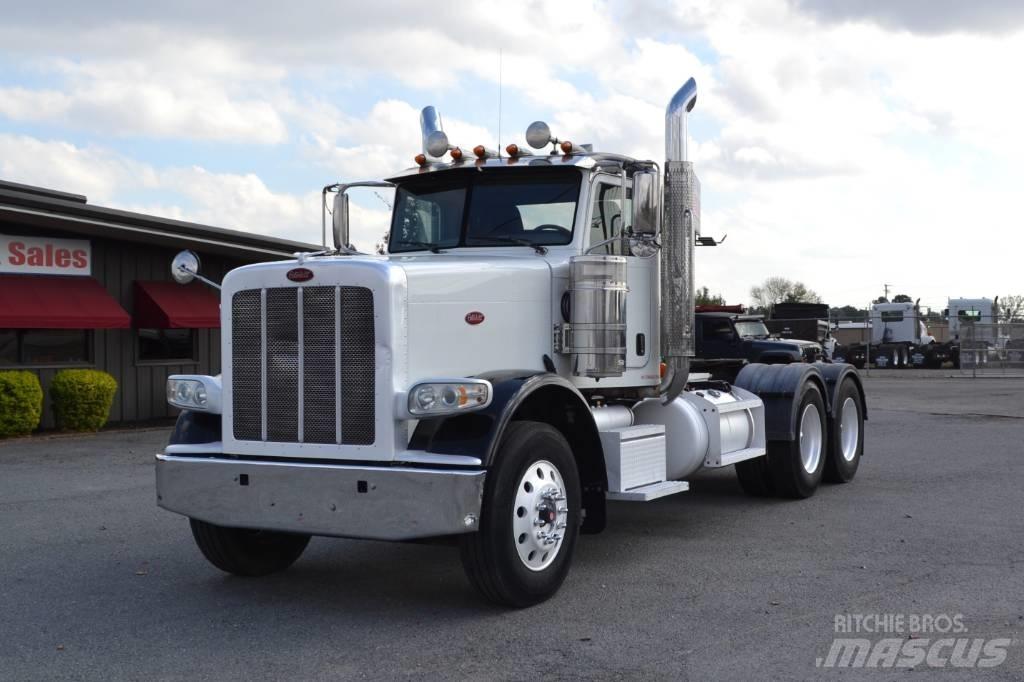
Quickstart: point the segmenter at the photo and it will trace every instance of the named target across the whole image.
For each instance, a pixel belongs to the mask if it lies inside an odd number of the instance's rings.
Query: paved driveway
[[[0,679],[309,679],[417,677],[730,679],[811,678],[826,673],[814,663],[830,651],[837,614],[961,614],[971,637],[1021,639],[1024,631],[1024,380],[869,378],[868,455],[852,485],[823,487],[814,498],[801,502],[753,500],[741,495],[731,470],[711,472],[694,479],[692,491],[646,505],[615,503],[606,534],[582,538],[573,570],[558,597],[531,610],[505,611],[480,604],[462,574],[456,551],[448,547],[316,539],[290,572],[258,581],[227,577],[206,564],[194,546],[185,520],[155,507],[151,456],[166,440],[166,430],[23,440],[0,445]],[[1024,644],[1015,643],[1003,664],[985,673],[998,680],[1024,678]],[[907,671],[844,670],[842,677],[904,678]],[[976,678],[978,670],[953,670],[943,679]]]

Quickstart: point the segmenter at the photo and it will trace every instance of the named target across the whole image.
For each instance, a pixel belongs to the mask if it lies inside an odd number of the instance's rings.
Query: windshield
[[[744,338],[768,338],[769,332],[763,321],[753,320],[746,321],[735,321],[735,328],[738,335]]]
[[[530,171],[475,171],[439,173],[405,182],[397,190],[388,252],[395,253],[470,246],[564,245],[571,242],[581,178],[579,172],[571,169],[539,169]]]

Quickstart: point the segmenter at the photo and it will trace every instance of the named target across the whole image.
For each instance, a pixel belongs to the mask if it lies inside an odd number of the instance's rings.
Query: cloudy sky
[[[767,0],[752,2],[463,2],[287,3],[215,3],[181,0],[165,8],[139,2],[38,2],[6,6],[0,29],[0,178],[88,194],[90,202],[307,241],[320,240],[319,187],[336,180],[376,178],[410,165],[418,147],[418,110],[427,103],[438,106],[450,136],[463,145],[498,144],[499,48],[503,89],[501,146],[518,140],[531,120],[546,119],[559,136],[639,157],[662,159],[663,106],[686,77],[696,76],[699,94],[689,133],[702,182],[705,234],[729,235],[722,247],[698,250],[697,280],[735,302],[747,302],[749,286],[775,274],[801,279],[835,305],[862,304],[881,293],[884,283],[940,309],[948,296],[992,296],[1024,292],[1024,234],[1018,188],[1024,145],[1024,93],[1015,74],[1024,60],[1024,2],[978,0]],[[353,211],[357,244],[369,248],[386,228],[386,203],[368,192]]]

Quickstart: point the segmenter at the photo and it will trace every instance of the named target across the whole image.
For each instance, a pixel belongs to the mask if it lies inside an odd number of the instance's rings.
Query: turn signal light
[[[663,362],[659,364],[659,374],[660,378],[664,378],[665,375],[667,370],[667,364]]]
[[[415,156],[414,159],[415,163],[420,166],[425,166],[427,162],[426,156],[421,153]]]
[[[560,147],[564,154],[571,154],[573,150],[573,143],[567,140],[560,143]]]

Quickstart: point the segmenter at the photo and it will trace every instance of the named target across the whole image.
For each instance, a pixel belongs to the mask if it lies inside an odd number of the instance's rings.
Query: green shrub
[[[50,393],[56,422],[58,429],[77,431],[96,431],[106,424],[117,387],[117,381],[111,375],[103,371],[84,369],[68,369],[57,372],[50,385]]]
[[[0,371],[0,438],[29,434],[39,426],[41,416],[43,392],[38,377],[32,372],[21,370]]]

